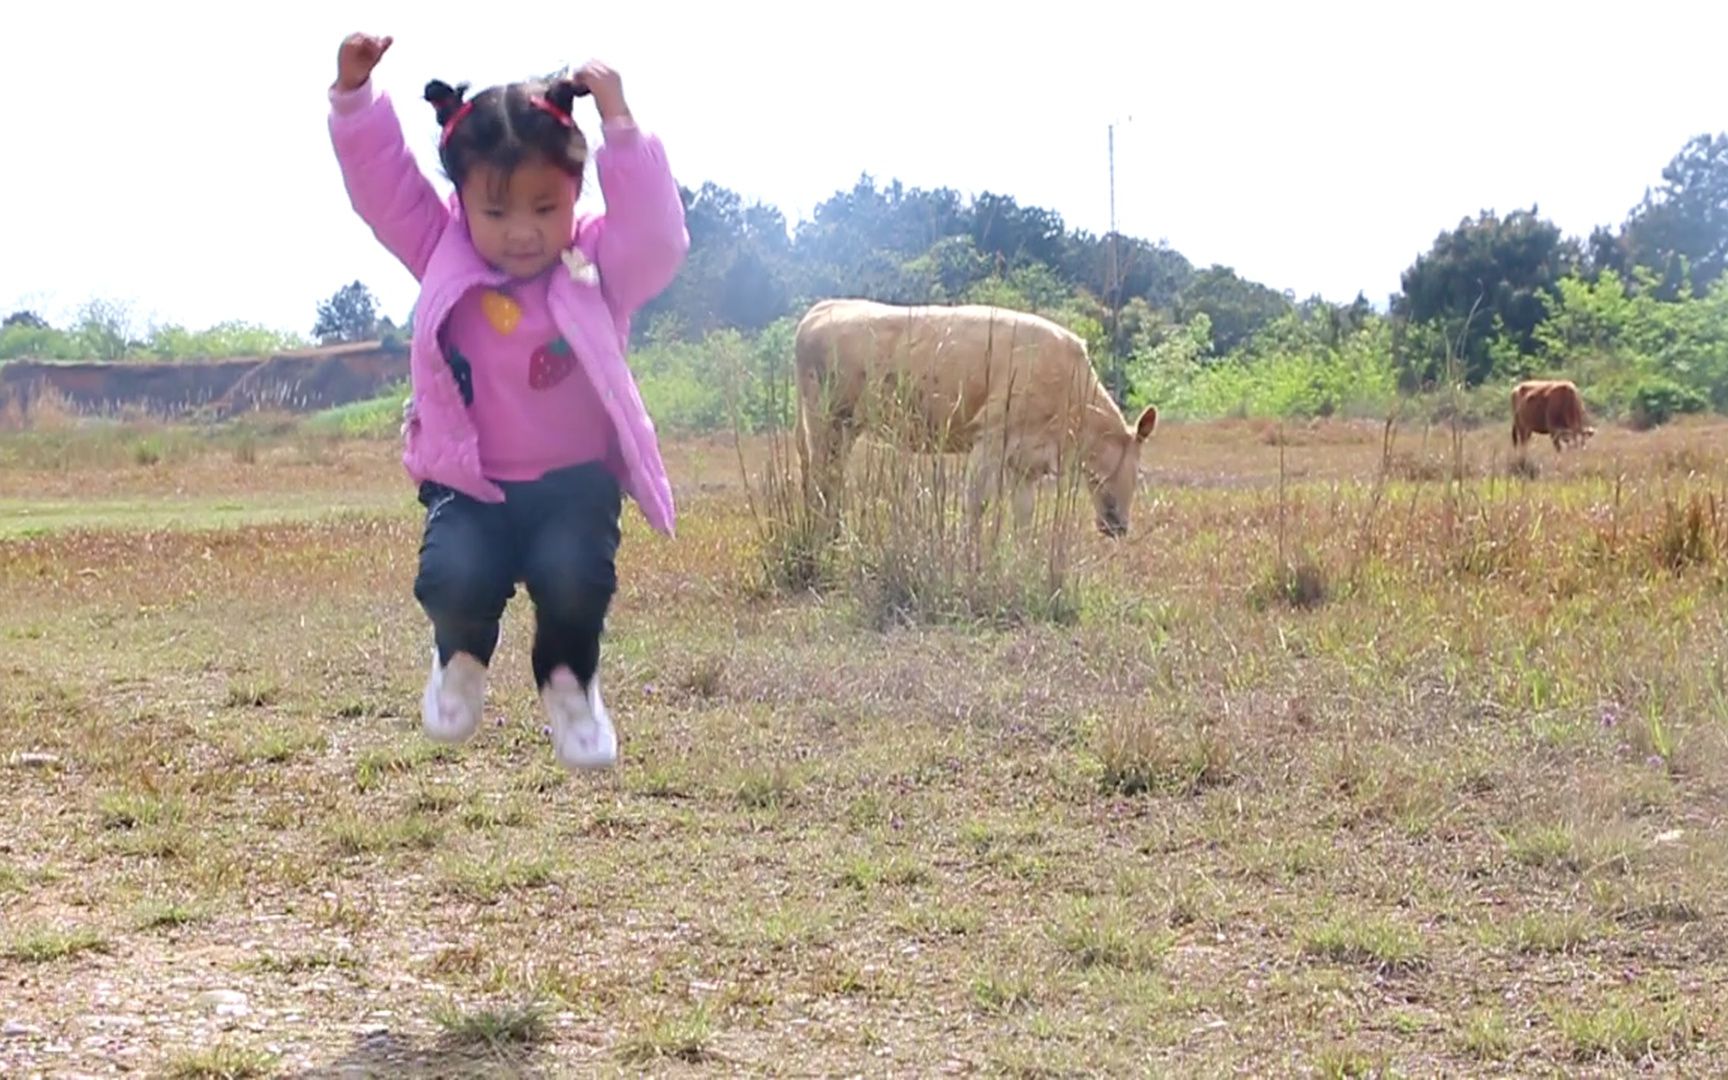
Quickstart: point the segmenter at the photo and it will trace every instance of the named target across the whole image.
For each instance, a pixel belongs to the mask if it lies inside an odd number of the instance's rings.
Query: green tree
[[[1494,375],[1492,345],[1496,338],[1508,339],[1519,354],[1527,356],[1534,350],[1534,331],[1544,314],[1544,298],[1554,295],[1555,282],[1582,263],[1581,245],[1564,238],[1558,227],[1540,217],[1536,206],[1501,217],[1492,211],[1483,211],[1474,219],[1464,218],[1455,229],[1439,234],[1429,252],[1422,255],[1401,276],[1402,291],[1393,300],[1393,312],[1412,324],[1426,324],[1446,340],[1463,342],[1457,350],[1467,384],[1477,385]],[[1444,376],[1442,356],[1428,347],[1408,354],[1402,376],[1407,388],[1430,384]]]
[[[1624,271],[1628,265],[1647,267],[1656,273],[1661,297],[1672,300],[1684,290],[1701,297],[1728,267],[1728,134],[1694,136],[1663,170],[1662,184],[1632,211],[1619,237],[1618,250],[1606,257],[1619,260],[1615,268]]]
[[[1234,352],[1221,357],[1210,352],[1214,333],[1204,312],[1185,325],[1174,327],[1147,352],[1136,356],[1129,367],[1133,378],[1132,407],[1155,403],[1165,416],[1198,418],[1219,416],[1314,417],[1337,415],[1383,415],[1396,397],[1396,375],[1391,360],[1391,321],[1370,311],[1348,326],[1334,315],[1351,307],[1311,306],[1290,309],[1266,325]]]
[[[1247,341],[1262,328],[1291,310],[1292,304],[1286,296],[1266,286],[1242,278],[1230,267],[1214,265],[1193,274],[1176,298],[1175,315],[1180,322],[1191,322],[1196,314],[1205,313],[1211,327],[1213,351],[1220,355],[1228,353]]]
[[[738,194],[711,182],[698,189],[681,188],[691,246],[683,268],[667,289],[648,303],[635,321],[637,343],[643,343],[646,326],[675,320],[682,333],[699,339],[715,329],[728,326],[749,331],[758,330],[788,312],[793,302],[789,236],[780,211],[761,204],[746,205]]]
[[[144,344],[145,352],[161,360],[185,360],[259,356],[305,347],[308,343],[297,335],[285,333],[259,325],[236,321],[225,321],[199,331],[192,331],[176,324],[166,324],[153,328]]]
[[[1516,375],[1557,374],[1576,379],[1591,406],[1616,413],[1628,410],[1642,397],[1646,402],[1662,399],[1706,401],[1719,410],[1728,410],[1728,278],[1721,279],[1703,296],[1664,301],[1657,296],[1655,272],[1635,266],[1630,284],[1610,269],[1601,272],[1594,281],[1575,274],[1556,282],[1556,296],[1546,303],[1546,317],[1536,330],[1536,352]]]
[[[98,360],[111,361],[123,359],[139,345],[133,339],[132,318],[128,306],[122,303],[94,298],[80,308],[73,333],[84,357]]]
[[[17,359],[62,360],[77,359],[83,355],[83,350],[74,335],[53,327],[38,314],[28,311],[19,311],[7,316],[0,328],[0,361]]]
[[[316,322],[312,332],[321,344],[351,343],[373,340],[378,332],[377,303],[369,289],[361,282],[357,280],[338,290],[327,300],[318,305]]]
[[[1188,323],[1167,326],[1152,340],[1136,351],[1126,365],[1129,387],[1127,404],[1132,409],[1144,408],[1147,404],[1157,405],[1162,416],[1194,416],[1193,392],[1204,371],[1214,360],[1212,349],[1213,333],[1208,315],[1200,311]]]
[[[991,276],[991,259],[978,250],[970,234],[945,237],[935,242],[927,251],[901,265],[902,280],[922,298],[935,303],[955,303],[977,285]]]

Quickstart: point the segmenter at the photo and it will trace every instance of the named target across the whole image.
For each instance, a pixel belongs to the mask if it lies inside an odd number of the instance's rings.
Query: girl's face
[[[577,191],[574,178],[551,163],[537,158],[522,163],[507,176],[491,165],[476,163],[459,189],[467,223],[475,248],[490,264],[518,278],[532,278],[552,266],[571,240]]]

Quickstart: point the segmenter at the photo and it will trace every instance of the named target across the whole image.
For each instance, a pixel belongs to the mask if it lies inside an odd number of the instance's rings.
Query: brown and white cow
[[[1515,448],[1523,448],[1534,435],[1550,435],[1557,454],[1569,444],[1581,445],[1595,434],[1595,427],[1587,425],[1585,407],[1576,385],[1568,380],[1527,380],[1514,387],[1511,400],[1513,417],[1512,440]]]
[[[988,493],[1000,479],[1011,489],[1016,519],[1023,525],[1031,516],[1034,483],[1058,471],[1060,462],[1076,461],[1088,482],[1099,530],[1117,538],[1128,531],[1142,447],[1155,428],[1158,410],[1148,405],[1131,427],[1097,377],[1082,339],[1052,321],[1031,314],[989,305],[896,305],[860,299],[827,299],[812,305],[795,330],[800,455],[806,500],[831,515],[838,508],[847,457],[856,437],[867,432],[918,452],[969,453],[974,468],[967,509],[975,525]],[[866,398],[895,385],[905,396],[892,398],[905,412],[884,423]]]

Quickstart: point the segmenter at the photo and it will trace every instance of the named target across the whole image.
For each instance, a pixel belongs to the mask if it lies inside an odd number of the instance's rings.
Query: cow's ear
[[[1148,405],[1139,416],[1136,426],[1136,440],[1145,441],[1153,432],[1155,428],[1158,414],[1155,406]]]

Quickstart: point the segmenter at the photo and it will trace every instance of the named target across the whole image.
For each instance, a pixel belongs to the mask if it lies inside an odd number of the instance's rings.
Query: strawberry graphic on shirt
[[[560,338],[536,348],[530,359],[528,381],[531,388],[538,390],[548,389],[563,381],[575,369],[575,357],[569,345]]]

